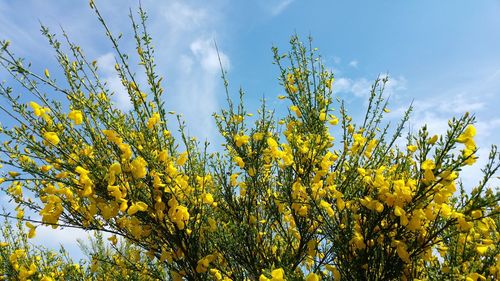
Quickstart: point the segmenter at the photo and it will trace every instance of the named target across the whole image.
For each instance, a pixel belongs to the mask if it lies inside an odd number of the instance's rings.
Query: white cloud
[[[201,36],[193,40],[189,46],[189,52],[184,53],[180,56],[178,64],[180,69],[178,79],[175,84],[175,94],[173,97],[173,101],[178,109],[182,110],[183,116],[187,123],[191,135],[214,141],[216,129],[211,114],[219,110],[217,93],[219,88],[222,83],[220,79],[220,64],[213,37],[207,37]],[[219,55],[223,66],[226,71],[230,68],[230,61],[228,56],[223,52],[219,50]]]
[[[462,93],[456,95],[451,99],[447,99],[447,101],[439,104],[439,109],[445,112],[456,113],[473,112],[477,112],[485,106],[485,102],[478,100],[472,96],[467,96]]]
[[[337,79],[336,78],[333,88],[335,92],[339,93],[343,93],[352,94],[356,97],[366,98],[370,95],[372,86],[375,80],[369,80],[365,78],[360,78],[354,79],[342,77]],[[403,75],[398,77],[390,77],[388,81],[385,86],[384,92],[384,96],[386,97],[390,96],[391,98],[396,97],[397,93],[406,89],[407,80]],[[382,79],[386,76],[382,76],[380,78]]]
[[[352,68],[357,68],[358,66],[358,62],[357,60],[353,60],[349,62],[349,66],[354,67]]]
[[[482,137],[487,138],[491,137],[495,137],[495,133],[499,132],[500,126],[500,118],[493,118],[495,119],[485,120],[479,120],[476,124],[475,126],[477,130],[477,134]]]
[[[114,54],[110,52],[100,56],[97,60],[97,64],[99,68],[104,74],[109,75],[115,73],[115,69],[114,67],[116,62]]]
[[[371,87],[374,81],[370,81],[365,78],[361,78],[351,81],[351,86],[349,90],[351,93],[358,97],[365,97],[370,95]]]
[[[197,29],[211,21],[211,17],[209,17],[207,11],[204,9],[199,7],[195,8],[183,2],[177,1],[169,3],[162,8],[162,13],[167,25],[168,29],[174,32],[178,32],[181,31],[185,32],[191,30]]]
[[[437,134],[441,135],[445,134],[448,128],[448,122],[453,116],[458,117],[467,112],[475,114],[477,122],[475,125],[477,132],[475,139],[476,143],[479,148],[477,153],[478,159],[474,165],[465,167],[459,175],[467,191],[471,191],[477,184],[482,177],[482,169],[488,160],[489,151],[491,144],[498,144],[498,140],[500,125],[500,119],[495,115],[491,116],[482,113],[491,111],[491,106],[498,103],[498,99],[497,90],[500,85],[498,78],[500,75],[500,71],[495,71],[491,72],[470,74],[470,79],[453,83],[453,87],[443,91],[439,89],[447,86],[439,85],[428,85],[432,90],[425,92],[425,95],[415,95],[414,110],[410,118],[410,127],[415,134],[423,125],[427,125],[430,135]],[[401,105],[389,114],[390,118],[399,119],[408,105]],[[494,186],[500,184],[499,179],[493,179],[490,185]]]
[[[271,14],[274,16],[281,14],[294,0],[280,0],[278,1],[269,1],[270,5],[271,5],[270,8]]]
[[[36,235],[33,239],[34,243],[41,245],[50,249],[57,249],[61,247],[61,244],[65,248],[72,257],[77,258],[82,257],[82,253],[79,247],[77,240],[87,241],[90,233],[84,230],[76,228],[63,228],[53,229],[49,226],[45,226],[39,225],[36,230]]]
[[[103,76],[103,79],[107,84],[108,89],[113,93],[112,100],[113,104],[119,109],[126,111],[130,110],[132,108],[132,104],[129,96],[127,91],[123,85],[114,67],[116,62],[115,58],[113,53],[106,53],[97,59],[98,66]]]
[[[336,81],[335,82],[333,86],[334,91],[341,93],[344,92],[349,92],[351,88],[352,80],[348,78],[338,78],[334,80]]]
[[[220,71],[220,64],[225,70],[229,70],[229,59],[225,53],[221,52],[217,53],[215,46],[215,41],[211,38],[199,38],[191,43],[190,48],[191,51],[201,65],[204,70],[208,73],[213,74]],[[218,61],[220,56],[220,62]]]

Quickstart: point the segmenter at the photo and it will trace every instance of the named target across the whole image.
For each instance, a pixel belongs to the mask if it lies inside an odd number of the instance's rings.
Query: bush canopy
[[[494,145],[478,185],[464,187],[459,179],[462,168],[476,162],[474,115],[467,113],[449,121],[447,131],[441,135],[430,135],[425,126],[416,132],[404,129],[411,114],[411,106],[396,127],[390,127],[383,117],[389,111],[383,93],[387,78],[377,79],[372,86],[364,117],[356,122],[349,115],[343,101],[332,93],[335,77],[324,65],[310,39],[305,44],[296,36],[291,36],[289,52],[282,53],[276,48],[272,48],[283,95],[277,97],[289,105],[287,113],[275,112],[263,101],[255,116],[245,109],[242,90],[237,100],[232,99],[226,72],[221,71],[227,97],[227,107],[213,116],[224,142],[220,151],[208,152],[208,142],[202,143],[187,134],[181,116],[166,112],[162,78],[157,74],[152,41],[146,27],[146,14],[140,7],[137,16],[130,14],[139,65],[132,65],[92,0],[90,4],[114,48],[116,60],[115,70],[134,107],[129,111],[119,110],[111,100],[113,93],[99,76],[98,63],[87,59],[82,50],[64,33],[59,37],[42,25],[42,32],[54,50],[60,67],[58,73],[65,81],[56,81],[47,69],[40,75],[27,63],[13,54],[8,41],[0,41],[0,65],[17,83],[15,87],[0,83],[2,119],[9,120],[9,127],[2,126],[1,163],[5,167],[0,179],[2,188],[16,205],[15,210],[4,210],[3,216],[18,219],[17,227],[7,220],[0,228],[0,280],[261,280],[496,280],[500,279],[499,189],[488,184],[499,169],[499,153]],[[84,247],[87,257],[74,263],[63,250],[58,253],[31,244],[28,239],[34,237],[39,224],[51,226],[57,231],[62,226],[98,231]],[[135,73],[138,66],[147,77],[141,81]]]

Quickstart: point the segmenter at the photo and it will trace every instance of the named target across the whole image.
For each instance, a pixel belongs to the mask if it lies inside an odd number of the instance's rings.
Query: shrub
[[[134,268],[140,274],[130,279],[167,278],[174,280],[303,280],[337,279],[376,280],[461,279],[474,280],[499,278],[499,192],[487,186],[499,168],[497,147],[493,145],[481,182],[468,193],[459,180],[462,167],[476,162],[474,116],[470,114],[451,119],[446,134],[430,136],[425,126],[416,133],[408,132],[404,146],[399,145],[411,111],[410,107],[396,128],[383,122],[388,103],[382,95],[387,78],[375,80],[364,117],[358,124],[349,116],[342,100],[332,94],[333,74],[325,68],[317,51],[292,36],[290,52],[283,54],[273,47],[274,59],[285,94],[279,97],[289,103],[289,110],[282,119],[263,102],[255,117],[245,110],[242,91],[239,102],[232,102],[225,71],[222,76],[228,98],[228,107],[213,115],[224,142],[223,151],[209,153],[206,146],[184,132],[184,124],[178,115],[179,134],[164,106],[162,78],[156,75],[153,44],[146,28],[146,14],[139,8],[139,22],[131,15],[137,54],[147,80],[140,84],[128,60],[92,0],[91,5],[114,47],[117,60],[115,68],[134,108],[126,113],[117,109],[110,100],[112,94],[98,76],[97,64],[88,60],[80,48],[63,35],[67,52],[57,37],[42,25],[42,31],[54,49],[66,81],[64,85],[54,80],[48,72],[37,74],[11,52],[8,41],[1,42],[0,64],[21,86],[16,89],[1,83],[0,93],[8,105],[0,107],[16,124],[10,128],[3,128],[2,163],[11,170],[0,180],[17,206],[17,219],[24,220],[24,210],[36,211],[41,218],[39,223],[55,227],[63,224],[122,237],[129,247],[117,249],[121,257],[143,259],[146,266]],[[10,274],[23,275],[12,260],[2,262]],[[113,265],[100,271],[126,266],[110,259],[101,258]]]

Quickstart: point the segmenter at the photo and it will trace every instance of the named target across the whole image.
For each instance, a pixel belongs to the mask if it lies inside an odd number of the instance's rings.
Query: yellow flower
[[[319,116],[319,120],[321,121],[325,121],[326,119],[326,113],[325,112],[321,112]]]
[[[430,138],[427,142],[427,143],[433,145],[431,144],[435,144],[438,139],[438,135],[434,135],[434,136]]]
[[[17,216],[16,214],[17,219],[18,219],[22,220],[24,217],[24,210],[19,208],[18,210],[17,208]]]
[[[334,78],[333,77],[327,80],[326,81],[326,87],[330,90],[331,90],[333,82],[334,82]]]
[[[31,101],[30,104],[30,108],[31,106],[33,110],[35,115],[39,117],[43,114],[43,111],[41,106],[35,102]]]
[[[484,254],[488,251],[489,247],[485,245],[479,245],[477,246],[476,247],[476,252],[481,255],[486,255]]]
[[[122,143],[118,145],[122,153],[121,157],[124,159],[128,160],[131,159],[132,155],[132,151],[130,145]]]
[[[271,138],[267,138],[267,142],[268,146],[272,149],[274,149],[278,147],[278,143],[274,139],[270,137]]]
[[[122,140],[123,141],[115,131],[111,130],[102,130],[103,134],[107,137],[108,140],[118,145],[122,144]]]
[[[172,222],[176,223],[178,229],[183,230],[190,217],[187,207],[180,205],[178,205],[174,204],[169,210],[168,214]]]
[[[237,147],[241,147],[243,145],[247,144],[249,141],[250,137],[245,135],[236,135],[234,138],[235,143]]]
[[[54,167],[51,165],[44,165],[40,167],[40,170],[44,173],[46,173],[52,169]]]
[[[277,268],[279,269],[276,269],[271,272],[271,277],[272,275],[271,281],[284,281],[284,270],[281,268]]]
[[[53,145],[57,145],[60,141],[59,137],[58,136],[55,132],[45,132],[43,136],[45,140],[49,143]]]
[[[127,214],[131,216],[138,212],[139,211],[146,211],[148,207],[146,203],[140,201],[138,202],[132,203],[127,212]]]
[[[329,115],[331,119],[330,118],[329,123],[333,126],[337,125],[339,121],[337,117],[333,115]]]
[[[212,268],[214,269],[210,269],[209,271],[212,276],[215,276],[213,277],[217,280],[222,280],[222,275],[219,270]]]
[[[417,146],[413,145],[408,145],[407,147],[408,151],[413,152],[415,152],[417,150]]]
[[[178,164],[176,165],[182,166],[187,162],[188,158],[188,153],[187,151],[182,153],[181,153],[178,158],[176,162]]]
[[[29,230],[27,237],[31,239],[31,238],[35,237],[36,233],[36,227],[32,224],[30,222],[26,222],[26,226],[30,229]]]
[[[19,176],[21,174],[19,172],[9,171],[8,173],[10,177],[14,178],[15,177]]]
[[[334,276],[334,280],[340,280],[341,276],[340,273],[336,267],[328,264],[324,267],[329,271],[332,272],[333,276]]]
[[[147,171],[146,169],[147,163],[142,157],[138,157],[132,161],[131,164],[131,170],[134,178],[138,179],[146,177]]]
[[[80,125],[83,121],[83,116],[81,111],[79,110],[73,110],[68,114],[68,118],[74,122],[76,126],[77,125]]]
[[[161,119],[159,114],[158,113],[154,113],[152,117],[150,118],[149,119],[147,123],[147,127],[150,129],[152,129],[155,125],[159,123]]]
[[[476,129],[473,125],[469,125],[464,131],[457,139],[457,142],[464,143],[466,143],[468,140],[473,138],[476,134]]]
[[[208,269],[209,264],[209,260],[206,258],[202,258],[204,259],[199,260],[197,264],[196,271],[198,273],[205,273]]]
[[[329,217],[333,217],[334,215],[334,211],[330,203],[327,202],[323,200],[320,201],[320,206],[326,211]]]
[[[22,280],[28,280],[28,278],[34,274],[35,274],[37,269],[35,264],[33,263],[32,262],[28,270],[24,265],[20,267],[19,274],[19,279]]]
[[[35,102],[31,101],[30,104],[30,108],[31,106],[33,110],[36,117],[42,117],[47,123],[51,123],[52,121],[50,117],[47,113],[50,112],[50,109],[45,107],[41,107],[40,105]]]
[[[293,105],[291,107],[290,105],[290,110],[294,112],[299,118],[302,117],[302,114],[300,110],[297,106]]]
[[[287,79],[286,86],[287,90],[293,94],[298,92],[298,89],[296,85],[295,84],[295,80],[294,76],[290,73],[287,74]]]
[[[254,133],[252,138],[253,138],[254,141],[258,141],[263,140],[264,136],[264,133],[260,132],[255,132],[257,133]]]
[[[116,162],[110,166],[109,171],[108,185],[112,185],[115,183],[116,179],[116,175],[120,173],[121,173],[121,167],[120,163]]]
[[[203,196],[203,202],[210,205],[214,202],[214,199],[212,195],[213,194],[207,193]]]
[[[268,281],[271,279],[267,278],[264,274],[261,274],[259,278],[259,281]]]
[[[404,216],[406,212],[400,207],[398,206],[397,205],[394,209],[394,214],[399,217],[403,216],[403,214]]]
[[[245,164],[242,158],[238,156],[234,158],[234,159],[236,163],[241,169],[244,168]]]
[[[471,212],[471,216],[476,219],[480,218],[481,216],[482,218],[482,211],[480,210],[474,210]]]
[[[434,161],[430,159],[425,160],[422,164],[421,168],[423,169],[421,170],[433,170],[435,167]]]
[[[311,273],[310,272],[306,278],[306,281],[319,281],[321,280],[320,276],[312,272]]]
[[[82,166],[78,166],[75,168],[75,172],[79,174],[80,175],[86,175],[90,173],[90,171],[85,169],[86,168],[80,167]]]

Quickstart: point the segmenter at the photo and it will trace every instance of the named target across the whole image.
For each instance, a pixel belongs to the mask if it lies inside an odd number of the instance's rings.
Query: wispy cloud
[[[415,134],[422,126],[426,125],[431,135],[435,134],[444,135],[449,127],[448,122],[453,116],[458,117],[467,112],[477,115],[477,122],[475,125],[477,132],[475,139],[479,149],[477,153],[478,161],[472,166],[465,167],[460,174],[465,188],[469,191],[476,186],[482,176],[482,169],[487,162],[489,153],[490,145],[494,144],[498,144],[498,133],[500,130],[500,118],[496,115],[491,116],[487,114],[483,114],[491,111],[491,106],[498,103],[498,94],[500,71],[488,71],[481,73],[471,73],[469,79],[454,82],[454,87],[446,87],[442,85],[429,85],[430,89],[424,95],[412,94],[415,99],[413,104],[414,110],[410,119],[410,128]],[[389,118],[399,119],[403,113],[409,105],[400,103],[389,115]],[[494,178],[491,184],[496,185],[500,184],[500,180]],[[444,87],[449,89],[445,91],[436,90]]]
[[[113,94],[112,99],[111,97],[113,103],[116,108],[126,111],[131,110],[132,106],[128,93],[122,83],[114,67],[116,62],[113,53],[106,53],[98,58],[97,60],[100,71],[103,75],[102,78],[106,84],[108,88]]]
[[[270,0],[266,1],[266,5],[268,5],[271,15],[276,16],[282,13],[294,0],[271,0],[269,1]]]
[[[164,84],[166,92],[166,108],[181,113],[186,123],[190,135],[205,139],[213,139],[216,135],[215,124],[211,114],[219,110],[218,97],[217,93],[222,93],[221,88],[223,84],[220,78],[220,69],[218,55],[214,44],[219,39],[217,35],[225,32],[225,27],[222,23],[224,17],[218,13],[216,1],[208,5],[202,3],[173,0],[153,5],[149,2],[145,2],[145,8],[154,20],[149,26],[149,31],[153,37],[153,42],[157,50],[155,54],[158,74],[165,77]],[[112,99],[116,106],[123,110],[130,110],[132,106],[127,93],[116,73],[114,68],[115,60],[114,53],[106,52],[99,56],[98,61],[102,76],[105,80],[109,89],[115,93]],[[230,58],[223,49],[224,44],[219,41],[220,48],[219,53],[224,68],[228,71],[230,64]],[[139,67],[135,67],[138,80],[144,84],[142,71]],[[108,9],[110,4],[103,2],[104,9]],[[175,120],[170,126],[175,128]]]
[[[196,136],[213,141],[217,131],[211,114],[219,110],[218,98],[217,93],[221,84],[220,75],[220,67],[218,55],[215,46],[213,37],[202,37],[193,40],[190,44],[189,48],[189,52],[183,52],[178,61],[179,70],[178,79],[175,84],[175,89],[176,93],[174,97],[175,106],[181,111],[187,123],[191,133]],[[223,52],[219,50],[219,54],[224,69],[229,69],[230,65],[229,57]]]
[[[38,226],[36,231],[36,235],[33,240],[34,243],[41,245],[50,249],[57,249],[63,246],[68,253],[73,257],[77,257],[81,256],[81,250],[77,240],[87,241],[90,234],[90,232],[81,229],[73,228],[60,228],[56,230],[52,229],[52,227],[40,225]]]
[[[176,1],[165,4],[165,6],[161,8],[161,12],[165,20],[166,26],[171,32],[178,32],[183,31],[183,32],[195,30],[210,22],[211,18],[207,12],[204,8],[190,6],[190,5],[184,2]]]
[[[355,79],[344,77],[336,79],[333,87],[334,91],[338,93],[351,94],[356,97],[365,98],[370,95],[371,90],[374,80],[370,80],[364,77]],[[398,92],[406,90],[407,86],[407,79],[403,76],[396,77],[389,78],[389,79],[385,86],[384,93],[384,97],[395,97]],[[380,76],[381,79],[386,76]]]
[[[206,139],[213,140],[217,134],[212,114],[219,110],[218,93],[222,93],[221,87],[223,86],[220,76],[220,69],[218,55],[214,45],[217,40],[220,46],[219,53],[224,68],[228,71],[230,64],[229,56],[223,50],[223,45],[219,39],[218,34],[224,33],[223,16],[217,12],[213,5],[190,5],[183,1],[173,1],[160,8],[161,12],[160,23],[152,30],[153,34],[166,33],[170,36],[159,36],[158,47],[165,51],[157,59],[163,65],[168,65],[169,70],[161,73],[167,77],[168,88],[167,93],[167,107],[183,114],[183,118],[186,122],[191,135]]]

